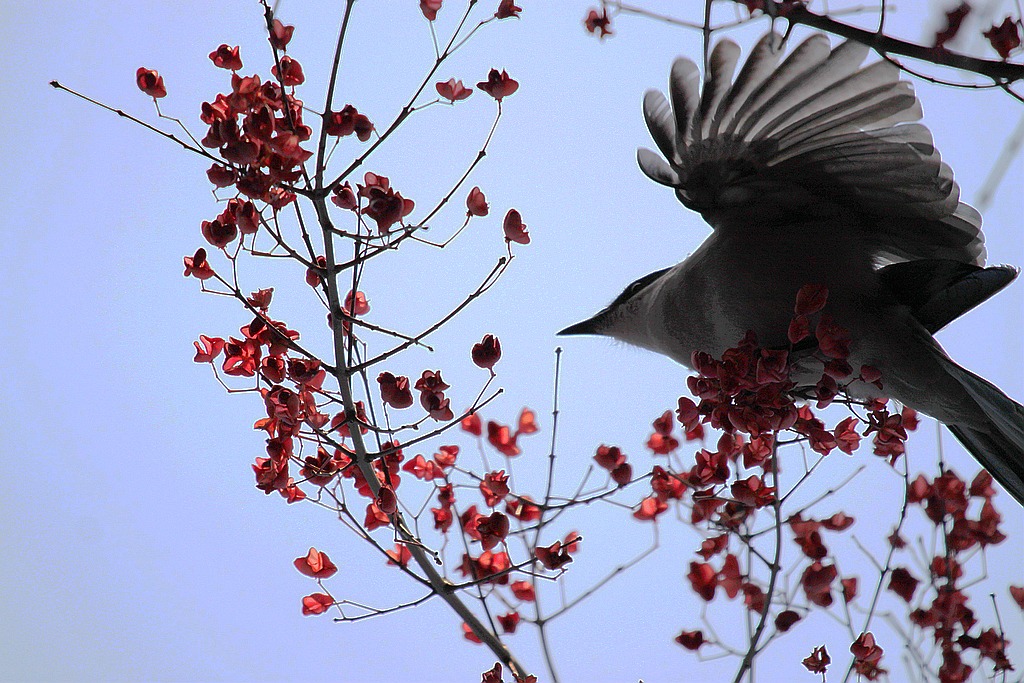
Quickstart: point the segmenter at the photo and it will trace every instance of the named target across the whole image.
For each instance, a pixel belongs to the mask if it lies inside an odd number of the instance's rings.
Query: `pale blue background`
[[[0,385],[5,481],[0,530],[0,678],[8,680],[476,680],[494,657],[461,639],[457,620],[440,602],[354,626],[300,616],[299,598],[315,589],[290,563],[312,544],[328,552],[342,569],[329,585],[337,595],[385,606],[419,594],[322,511],[256,492],[249,463],[263,452],[261,433],[249,429],[263,408],[251,395],[227,396],[203,366],[193,364],[191,342],[200,333],[229,335],[248,320],[227,300],[198,294],[196,281],[181,278],[181,257],[202,244],[198,223],[218,213],[203,172],[208,164],[135,126],[48,87],[51,78],[147,118],[153,109],[133,83],[138,65],[161,69],[170,94],[162,106],[201,134],[197,103],[227,88],[227,72],[213,68],[206,55],[222,42],[241,44],[246,73],[267,73],[269,55],[254,2],[12,2],[6,5],[2,122],[4,235],[0,243],[0,346],[7,361]],[[635,168],[635,147],[650,144],[639,113],[642,90],[663,85],[675,54],[699,55],[699,35],[648,21],[620,20],[615,38],[600,43],[581,29],[587,2],[525,2],[522,20],[488,27],[438,75],[475,83],[494,65],[521,81],[486,159],[470,183],[483,186],[494,212],[447,250],[405,249],[368,272],[365,287],[378,320],[412,333],[459,301],[501,255],[500,217],[510,205],[520,209],[533,237],[500,285],[432,340],[438,353],[413,352],[386,367],[399,374],[442,367],[457,408],[473,397],[485,374],[468,362],[468,349],[485,331],[499,334],[506,352],[498,368],[505,393],[484,415],[511,422],[523,404],[536,408],[543,433],[531,438],[516,468],[525,488],[537,491],[546,462],[555,331],[599,309],[633,278],[684,258],[706,234],[702,223]],[[563,680],[666,681],[731,673],[735,660],[703,665],[670,640],[681,628],[698,626],[698,608],[683,575],[698,540],[671,522],[663,526],[662,551],[551,628]],[[654,355],[595,340],[565,341],[558,483],[568,492],[599,443],[618,443],[641,464],[650,420],[675,403],[685,377],[682,368]],[[432,60],[429,33],[414,1],[357,3],[339,96],[379,123],[389,120]],[[416,116],[370,165],[423,207],[459,176],[489,126],[494,104],[480,92],[453,108],[434,107]],[[927,121],[970,202],[1024,108],[998,92],[966,92],[919,85]],[[1024,399],[1024,285],[1018,283],[941,335],[952,356]],[[834,484],[861,462],[868,472],[819,511],[846,510],[859,518],[852,532],[877,553],[897,511],[899,482],[877,458],[862,452],[852,459],[834,455],[820,485]],[[596,507],[551,532],[580,528],[588,539],[567,580],[576,591],[647,546],[651,526],[634,523],[620,510]],[[989,582],[978,586],[974,605],[984,623],[992,623],[988,591],[996,589],[1018,671],[1024,669],[1024,621],[1005,593],[1007,583],[1022,584],[1023,512],[1000,494],[1009,541],[989,553]],[[318,108],[341,3],[282,3],[281,16],[298,27],[291,49],[309,79],[299,95]],[[273,313],[303,331],[311,347],[325,349],[327,329],[298,272],[263,262],[245,271],[245,287],[278,286]],[[1024,264],[1020,202],[1024,163],[1015,159],[985,219],[991,261]],[[821,615],[785,638],[759,672],[762,681],[812,680],[798,663],[827,634],[835,660],[845,663],[843,634]],[[891,18],[893,30],[916,40],[928,35],[921,3],[907,3]],[[913,468],[934,471],[935,426],[926,421],[910,445]],[[530,629],[510,639],[520,657],[539,672],[541,659]],[[946,460],[965,477],[976,468],[943,430]],[[875,620],[895,681],[904,679],[895,639]],[[444,236],[461,220],[463,191],[434,224]],[[852,548],[842,545],[848,573],[865,572]],[[459,8],[449,0],[438,23],[443,36]],[[759,22],[733,36],[747,45],[766,25]],[[646,3],[665,10],[678,3]]]

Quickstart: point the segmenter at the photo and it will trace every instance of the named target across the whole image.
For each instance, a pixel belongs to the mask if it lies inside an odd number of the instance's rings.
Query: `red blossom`
[[[463,430],[476,436],[482,436],[482,421],[479,415],[475,413],[473,413],[463,418],[460,425]]]
[[[599,32],[599,36],[602,40],[606,36],[614,34],[611,28],[611,19],[607,13],[607,8],[603,8],[600,14],[596,9],[590,9],[584,20],[585,29],[590,33],[595,34]]]
[[[821,607],[829,607],[832,603],[831,585],[837,576],[837,571],[835,565],[822,565],[820,561],[816,561],[805,569],[801,578],[801,582],[808,599],[813,603]]]
[[[477,87],[491,96],[499,102],[505,97],[511,95],[517,91],[519,87],[519,83],[510,77],[505,70],[500,71],[492,68],[489,72],[487,80],[477,83]]]
[[[405,567],[412,558],[411,550],[403,543],[396,543],[394,549],[386,551],[386,554],[389,558],[387,564]]]
[[[278,19],[273,20],[268,39],[275,50],[285,50],[293,35],[294,30],[294,26],[289,25],[285,25]]]
[[[887,671],[877,666],[883,654],[882,648],[876,644],[874,637],[869,631],[861,634],[850,647],[850,651],[855,656],[854,668],[856,672],[870,680],[875,680]]]
[[[1011,597],[1021,610],[1024,610],[1024,586],[1015,586],[1011,585],[1008,590]]]
[[[994,25],[988,30],[983,33],[992,46],[1003,59],[1008,59],[1011,53],[1021,45],[1020,25],[1020,21],[1014,21],[1011,17],[1007,16],[999,26]]]
[[[323,593],[314,593],[302,598],[302,614],[305,616],[322,614],[334,605],[334,600],[331,596]]]
[[[499,339],[491,334],[486,334],[481,341],[472,347],[471,354],[474,364],[481,368],[491,370],[501,357],[501,347]]]
[[[512,434],[509,427],[498,423],[494,421],[488,421],[487,426],[488,437],[488,442],[504,455],[511,457],[521,454],[521,450],[517,444],[517,435]]]
[[[139,67],[136,73],[136,83],[139,89],[146,94],[154,98],[161,98],[166,97],[167,93],[162,76],[155,70]]]
[[[509,494],[508,477],[504,470],[501,470],[487,473],[481,482],[479,488],[485,499],[485,503],[492,508],[496,506]]]
[[[194,358],[194,362],[201,363],[212,362],[221,352],[225,345],[225,340],[218,337],[209,337],[205,335],[200,335],[199,341],[193,342],[196,349],[196,354]]]
[[[509,531],[509,521],[507,516],[498,511],[493,511],[489,517],[482,517],[476,521],[476,526],[477,532],[480,536],[481,544],[484,550],[491,550],[505,539]]]
[[[504,632],[510,634],[514,633],[520,621],[520,616],[517,612],[513,611],[506,614],[496,616],[497,620]]]
[[[489,206],[483,193],[478,186],[472,189],[467,197],[467,216],[477,216],[482,217],[488,215],[489,211]]]
[[[697,651],[706,642],[703,634],[701,630],[695,630],[691,631],[683,630],[674,640],[687,649],[693,651]]]
[[[800,620],[800,615],[796,612],[792,610],[785,610],[777,615],[775,619],[775,627],[781,632],[786,632],[796,623]]]
[[[634,518],[643,521],[647,521],[654,520],[657,516],[666,511],[668,507],[667,503],[654,496],[643,498],[637,509],[633,513]]]
[[[280,78],[281,83],[285,86],[294,86],[301,85],[304,81],[304,74],[300,63],[296,60],[286,55],[281,58],[280,63],[280,72],[276,64],[271,70],[273,75]]]
[[[452,78],[447,81],[435,83],[435,89],[439,95],[453,103],[467,98],[473,93],[472,89],[465,86],[461,80]]]
[[[242,69],[242,62],[239,55],[239,46],[230,47],[228,44],[222,44],[217,49],[210,53],[209,57],[217,67],[232,71],[236,71]]]
[[[467,623],[463,622],[462,627],[464,638],[469,641],[478,644],[482,644],[482,640],[476,635]],[[493,683],[494,679],[493,674],[495,670],[493,668],[488,672],[484,672],[483,676],[488,678],[482,678],[482,683]],[[496,664],[497,669],[497,673],[500,677],[500,664]],[[435,0],[439,3],[441,0]]]
[[[912,601],[914,593],[920,581],[912,576],[907,569],[901,567],[893,570],[890,576],[890,580],[887,588],[900,596],[905,602],[909,603]]]
[[[377,379],[380,386],[381,398],[388,405],[396,409],[402,409],[410,407],[413,403],[413,397],[410,390],[408,377],[400,376],[396,376],[389,372],[381,372]]]
[[[357,185],[357,195],[368,199],[367,205],[361,211],[376,222],[379,232],[386,234],[394,223],[399,222],[413,211],[415,204],[411,199],[407,199],[390,187],[389,178],[368,172],[364,175],[364,185]]]
[[[368,117],[358,112],[354,106],[347,104],[339,112],[332,112],[326,117],[325,124],[326,134],[330,136],[344,137],[355,133],[358,139],[363,142],[367,141],[370,137],[374,128]]]
[[[536,598],[533,585],[526,581],[523,580],[514,582],[509,586],[514,596],[518,599],[525,602],[533,602]]]
[[[503,19],[513,17],[518,18],[520,12],[522,12],[522,8],[516,6],[513,0],[500,0],[499,5],[494,15],[498,19]]]
[[[350,184],[347,180],[344,184],[337,185],[332,192],[331,200],[335,205],[344,210],[355,210],[358,206],[358,200]]]
[[[626,461],[626,457],[617,446],[612,446],[600,445],[597,450],[593,460],[601,467],[609,471],[613,470],[622,464]]]
[[[803,666],[812,673],[820,673],[823,677],[823,681],[828,666],[831,662],[831,658],[828,654],[824,645],[812,649],[812,653],[802,661]]]
[[[519,212],[515,209],[511,209],[507,212],[503,222],[503,231],[506,242],[515,242],[521,244],[529,244],[531,240],[525,225]]]
[[[841,580],[841,583],[844,602],[848,604],[856,597],[858,588],[858,579],[855,577],[845,579]]]
[[[827,302],[829,292],[826,286],[818,284],[810,284],[802,287],[797,293],[794,313],[799,316],[812,315],[822,310]]]
[[[690,570],[687,576],[691,584],[692,589],[704,600],[710,602],[714,597],[718,582],[718,574],[709,563],[701,563],[690,561]]]
[[[521,411],[518,420],[517,435],[536,433],[539,429],[536,423],[536,415],[531,409],[524,407]]]
[[[326,579],[331,577],[338,571],[337,567],[333,564],[327,555],[311,547],[306,557],[296,558],[293,563],[300,573],[313,578],[320,579]]]
[[[506,500],[506,512],[523,522],[530,522],[538,520],[541,515],[541,508],[531,502],[529,498],[524,496],[520,498],[514,498]]]
[[[420,0],[419,6],[425,18],[426,18],[430,21],[434,21],[436,19],[437,13],[442,7],[443,0]]]
[[[946,26],[935,34],[934,45],[937,48],[944,48],[946,43],[953,39],[958,33],[965,18],[972,10],[971,6],[966,2],[961,2],[961,4],[952,10],[946,12],[945,16],[946,20]]]
[[[550,570],[557,570],[574,560],[569,554],[568,548],[563,546],[562,541],[557,541],[546,547],[536,547],[534,552],[537,559],[545,567]]]
[[[201,280],[205,280],[213,277],[215,273],[207,260],[207,254],[205,249],[199,248],[192,257],[184,256],[184,263],[185,269],[184,274],[185,278],[191,276]]]

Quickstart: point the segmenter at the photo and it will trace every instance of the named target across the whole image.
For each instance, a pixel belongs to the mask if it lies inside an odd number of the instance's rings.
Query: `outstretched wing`
[[[866,244],[881,263],[928,258],[983,265],[985,256],[978,211],[959,201],[959,190],[949,166],[942,162],[927,128],[917,122],[923,113],[909,82],[899,80],[899,68],[884,60],[862,67],[869,48],[849,40],[832,49],[824,34],[813,34],[782,60],[781,37],[771,32],[758,42],[737,75],[732,79],[741,52],[732,40],[720,40],[712,51],[702,90],[699,86],[699,70],[692,61],[679,57],[671,68],[668,100],[660,91],[647,91],[643,104],[644,117],[661,155],[642,147],[637,153],[641,168],[652,180],[674,188],[681,203],[701,213],[716,230],[742,229],[753,220],[762,225],[820,224],[824,230],[831,215],[856,216]]]

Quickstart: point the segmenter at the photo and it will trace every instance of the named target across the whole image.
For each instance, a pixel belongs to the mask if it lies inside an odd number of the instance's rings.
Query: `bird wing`
[[[899,79],[900,69],[886,60],[861,67],[870,50],[851,40],[832,48],[826,35],[814,33],[782,60],[781,36],[771,31],[758,42],[734,79],[740,51],[735,43],[724,38],[712,49],[702,89],[699,69],[690,59],[678,58],[671,68],[668,97],[654,89],[644,94],[643,113],[659,154],[648,149],[637,150],[640,167],[654,181],[674,188],[682,204],[700,212],[717,231],[750,224],[779,225],[854,213],[863,227],[862,239],[881,264],[929,257],[982,265],[985,257],[980,214],[959,200],[959,190],[949,166],[942,162],[928,129],[917,122],[923,113],[910,83]]]

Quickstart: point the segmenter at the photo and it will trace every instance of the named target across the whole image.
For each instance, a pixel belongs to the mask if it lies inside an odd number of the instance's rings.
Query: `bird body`
[[[884,394],[942,421],[1010,493],[1024,505],[1024,409],[989,382],[955,364],[931,335],[1011,282],[1018,270],[1007,266],[986,267],[980,214],[959,200],[959,190],[924,126],[916,123],[922,112],[910,84],[899,80],[899,69],[884,61],[861,68],[868,49],[848,41],[832,49],[826,36],[816,34],[794,49],[781,65],[781,38],[771,32],[759,42],[734,80],[740,50],[731,41],[721,40],[710,55],[703,89],[698,88],[699,69],[687,59],[673,63],[668,97],[651,90],[644,97],[644,115],[661,155],[641,148],[637,160],[650,178],[674,189],[682,204],[700,212],[714,232],[679,265],[641,277],[600,313],[560,333],[607,335],[661,353],[689,367],[695,350],[718,357],[751,330],[763,348],[786,348],[796,293],[807,284],[828,288],[827,314],[851,335],[849,363],[855,370],[866,364],[880,371]],[[821,377],[821,362],[808,357],[805,367],[797,363],[795,382]],[[880,394],[874,385],[856,381],[847,391],[865,399]]]

